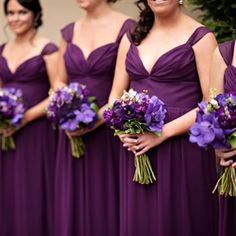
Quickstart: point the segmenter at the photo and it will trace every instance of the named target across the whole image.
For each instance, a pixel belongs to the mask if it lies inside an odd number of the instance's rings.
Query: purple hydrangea
[[[157,132],[161,132],[165,117],[166,110],[164,104],[158,97],[154,96],[150,98],[148,106],[144,117],[147,125],[149,127],[150,131]]]
[[[10,88],[1,88],[0,91],[0,127],[9,126],[9,125],[15,127],[15,128],[19,127],[25,111],[25,107],[23,101],[23,95],[21,90],[20,89]]]
[[[236,98],[234,94],[228,93],[223,93],[218,95],[209,102],[201,102],[198,107],[200,108],[197,112],[196,121],[190,129],[190,142],[196,143],[201,147],[206,147],[211,144],[215,149],[224,148],[230,148],[231,146],[230,139],[230,135],[236,131]]]
[[[89,96],[89,92],[86,87],[87,86],[77,83],[70,83],[69,85],[58,90],[52,93],[49,100],[49,104],[47,110],[47,117],[52,123],[54,127],[58,127],[64,130],[68,130],[73,131],[81,127],[92,127],[98,119],[97,113],[94,109],[95,104],[91,101],[91,97]]]
[[[103,115],[107,125],[114,129],[118,131],[130,130],[130,132],[134,132],[134,130],[141,132],[149,131],[154,132],[161,132],[165,117],[166,111],[165,105],[160,99],[155,96],[150,97],[145,93],[138,93],[131,89],[127,92],[125,92],[121,98],[116,100],[112,106],[113,107],[108,107],[105,111]],[[142,130],[137,130],[137,127],[142,127]],[[134,127],[130,127],[130,123],[134,125]]]

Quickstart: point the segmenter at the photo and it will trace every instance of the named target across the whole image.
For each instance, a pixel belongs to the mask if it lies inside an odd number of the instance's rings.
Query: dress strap
[[[5,44],[0,45],[0,55],[1,55],[6,44],[4,43]]]
[[[71,43],[72,42],[74,27],[75,23],[73,22],[67,25],[62,29],[61,28],[61,33],[63,38],[67,43]]]
[[[225,62],[227,66],[232,64],[234,52],[235,43],[235,39],[221,43],[219,46],[219,50],[221,54],[221,55]]]
[[[122,38],[125,33],[130,34],[133,30],[136,24],[136,21],[132,19],[129,19],[125,20],[125,21],[122,26],[117,37],[116,42],[120,43],[118,42],[120,42]]]
[[[208,28],[204,26],[200,26],[202,27],[198,27],[193,33],[190,37],[187,42],[188,43],[191,45],[194,45],[195,44],[207,34],[211,32],[212,31]]]
[[[47,43],[49,44],[46,44],[41,53],[41,55],[44,55],[42,56],[47,55],[48,55],[53,53],[57,51],[58,51],[58,49],[57,45],[51,42]]]

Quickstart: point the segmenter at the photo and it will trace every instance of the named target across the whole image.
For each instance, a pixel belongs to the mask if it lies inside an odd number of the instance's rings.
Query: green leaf
[[[96,103],[91,103],[90,105],[91,109],[92,109],[97,113],[99,110],[99,108]]]
[[[236,148],[236,131],[232,133],[228,138],[228,140],[233,148]]]

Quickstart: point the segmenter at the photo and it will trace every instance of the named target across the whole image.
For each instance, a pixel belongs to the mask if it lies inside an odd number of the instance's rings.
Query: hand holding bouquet
[[[104,113],[104,118],[108,126],[115,130],[115,135],[126,134],[140,134],[146,132],[152,132],[159,136],[160,136],[164,122],[166,110],[163,102],[155,96],[150,97],[145,93],[138,93],[132,89],[128,90],[130,91],[124,93],[120,99],[116,100],[112,106],[107,108]],[[141,184],[146,184],[153,183],[156,179],[155,175],[152,169],[148,156],[145,153],[144,155],[136,156],[135,159],[135,166],[136,168],[134,176],[133,181],[137,182]]]
[[[0,88],[0,129],[2,130],[12,128],[16,129],[20,127],[21,121],[24,115],[25,109],[23,102],[22,94],[21,90],[13,88]],[[6,150],[15,149],[15,144],[14,140],[12,136],[6,136],[2,135],[1,138],[1,148],[2,150]]]
[[[95,103],[94,104],[95,97],[89,96],[89,92],[84,85],[77,83],[72,83],[67,86],[62,88],[55,91],[50,92],[49,104],[47,110],[47,116],[52,123],[55,128],[58,127],[63,130],[72,131],[82,128],[91,128],[95,123],[98,119],[97,113],[98,109]],[[82,156],[84,153],[84,145],[81,137],[72,137],[71,140],[72,156],[77,158]]]
[[[216,149],[220,149],[224,148],[228,149],[232,148],[236,148],[236,95],[229,93],[224,93],[216,96],[214,94],[210,102],[201,102],[199,105],[199,109],[197,113],[196,121],[193,125],[190,130],[190,142],[197,143],[201,147],[206,147],[209,145],[213,146]],[[218,186],[220,195],[236,196],[236,178],[235,169],[230,166],[225,168],[224,174],[219,179],[213,192],[214,192]]]

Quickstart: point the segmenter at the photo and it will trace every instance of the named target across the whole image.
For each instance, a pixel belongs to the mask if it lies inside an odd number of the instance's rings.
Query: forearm
[[[162,134],[165,138],[165,139],[183,134],[188,132],[188,131],[194,122],[196,117],[196,112],[197,108],[196,108],[176,119],[167,123],[163,126]]]
[[[32,121],[44,116],[46,114],[45,112],[45,108],[47,107],[49,100],[49,98],[47,98],[45,99],[36,105],[27,110],[24,115],[23,121],[23,125],[24,125]]]

